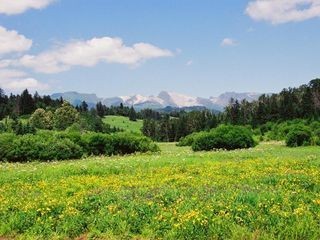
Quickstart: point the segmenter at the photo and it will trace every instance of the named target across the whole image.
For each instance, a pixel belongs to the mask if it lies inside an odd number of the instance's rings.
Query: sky
[[[284,88],[298,86],[320,76],[320,0],[170,0],[0,0],[0,87],[9,92],[20,93],[24,88],[44,94],[69,91],[76,91],[84,93],[95,93],[100,97],[120,96],[137,94],[156,95],[163,90],[201,97],[217,96],[225,91],[266,93],[279,92]]]

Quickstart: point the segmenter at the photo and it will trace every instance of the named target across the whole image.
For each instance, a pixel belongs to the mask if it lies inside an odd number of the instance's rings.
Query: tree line
[[[240,101],[231,99],[229,104],[222,113],[214,113],[207,110],[203,111],[187,112],[182,111],[168,114],[160,114],[160,118],[156,119],[144,119],[142,131],[145,135],[157,141],[179,141],[179,139],[193,133],[208,130],[221,124],[244,125],[250,125],[253,129],[269,122],[282,122],[297,119],[302,119],[319,120],[320,116],[320,79],[314,79],[308,83],[297,88],[289,88],[283,89],[279,94],[264,94],[260,96],[258,100],[251,102],[244,100]]]
[[[55,100],[50,97],[46,95],[41,97],[37,92],[33,95],[29,93],[27,89],[20,94],[15,95],[11,93],[8,97],[4,92],[4,90],[0,88],[0,120],[8,116],[14,118],[20,116],[32,114],[36,109],[40,108],[44,108],[52,111],[56,109],[61,106],[63,102],[62,98]]]
[[[154,119],[158,120],[161,119],[162,115],[159,111],[157,111],[150,109],[143,109],[140,111],[136,111],[133,106],[129,107],[128,106],[124,106],[121,102],[119,106],[112,106],[108,107],[100,102],[99,101],[96,105],[96,110],[98,115],[101,117],[112,115],[128,117],[131,121],[135,121],[138,119]]]
[[[188,135],[194,132],[197,132],[214,128],[218,125],[219,117],[212,112],[208,110],[199,111],[185,112],[175,113],[176,117],[170,116],[170,114],[163,114],[160,119],[154,119],[150,118],[148,119],[144,119],[143,124],[142,130],[143,134],[151,138],[156,141],[170,142],[179,141],[179,139]]]
[[[308,83],[297,88],[288,88],[284,89],[278,94],[273,94],[269,95],[265,94],[261,95],[257,101],[249,102],[247,100],[239,101],[231,99],[229,106],[227,106],[224,112],[224,122],[239,125],[251,125],[255,127],[270,122],[279,122],[296,119],[312,119],[317,120],[320,116],[320,79],[314,79]]]
[[[75,108],[82,117],[81,125],[85,125],[85,122],[91,122],[94,127],[97,131],[101,131],[102,121],[95,116],[102,118],[108,115],[115,115],[128,117],[132,121],[139,119],[143,119],[143,126],[142,130],[143,134],[157,141],[176,141],[192,133],[207,130],[214,128],[220,124],[249,125],[253,127],[257,127],[269,122],[281,122],[296,119],[305,119],[318,120],[320,116],[320,79],[315,79],[306,84],[296,88],[289,88],[283,89],[279,94],[263,94],[257,101],[249,102],[246,100],[240,101],[231,99],[229,104],[222,113],[218,113],[208,110],[185,112],[187,111],[174,111],[167,113],[149,109],[144,109],[138,112],[132,107],[122,105],[108,107],[99,102],[94,109],[89,109],[87,103],[83,102]],[[14,95],[6,96],[0,88],[0,120],[6,116],[10,116],[14,119],[18,116],[28,115],[32,113],[37,109],[45,109],[45,112],[50,115],[63,105],[63,99],[54,100],[47,96],[40,96],[36,93],[32,96],[26,89],[19,95]],[[57,120],[53,128],[60,129],[65,127],[58,126],[59,124],[68,123],[68,119],[61,121]],[[55,119],[47,116],[42,110],[36,113],[45,116],[41,119]],[[47,127],[51,124],[45,124]]]

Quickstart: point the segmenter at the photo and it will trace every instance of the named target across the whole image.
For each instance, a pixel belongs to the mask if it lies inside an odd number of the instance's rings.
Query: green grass
[[[142,120],[132,121],[129,120],[129,118],[120,116],[107,116],[104,118],[104,122],[112,126],[112,127],[116,127],[124,130],[125,131],[135,133],[141,133],[141,130],[143,122]]]
[[[172,144],[161,144],[162,152],[153,154],[139,154],[127,156],[99,157],[80,160],[49,163],[0,164],[0,236],[7,238],[28,239],[64,239],[68,238],[95,239],[270,239],[320,239],[320,152],[318,147],[288,148],[279,143],[264,143],[253,149],[246,150],[194,153],[187,147],[179,148]]]

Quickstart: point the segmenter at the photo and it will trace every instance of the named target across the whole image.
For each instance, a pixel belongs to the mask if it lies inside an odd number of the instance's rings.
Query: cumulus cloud
[[[149,59],[174,56],[172,52],[168,50],[159,48],[153,45],[146,43],[137,43],[130,47],[126,46],[120,38],[102,37],[104,38],[96,38],[86,41],[73,41],[66,44],[41,53],[37,55],[26,55],[16,60],[3,60],[0,65],[11,66],[21,66],[33,69],[37,72],[50,74],[51,73],[57,73],[69,70],[71,67],[76,66],[92,67],[101,62],[131,65],[136,65]]]
[[[221,43],[221,46],[224,47],[231,46],[235,46],[237,45],[237,41],[231,38],[224,38]]]
[[[50,4],[54,2],[56,0],[0,0],[0,14],[1,14],[11,15],[20,14],[30,9],[42,9],[46,7]]]
[[[28,39],[24,36],[15,31],[11,31],[1,26],[0,27],[0,55],[7,54],[7,53],[20,52],[26,51],[30,49],[32,45],[32,40]],[[1,2],[0,5],[1,7]]]
[[[265,21],[270,22],[273,24],[280,24],[290,22],[297,22],[306,20],[317,17],[320,17],[320,0],[257,0],[249,2],[245,12],[253,19],[259,21]]]
[[[12,91],[19,91],[23,90],[27,88],[30,90],[45,90],[49,89],[49,85],[44,83],[42,83],[35,79],[30,77],[24,72],[12,69],[0,69],[0,87],[7,90]]]

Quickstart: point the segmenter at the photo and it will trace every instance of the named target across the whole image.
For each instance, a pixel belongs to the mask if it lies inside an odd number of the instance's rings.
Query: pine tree
[[[82,101],[82,102],[79,109],[80,109],[80,112],[88,112],[88,104],[84,101]]]
[[[105,110],[104,105],[100,102],[99,101],[96,105],[96,109],[98,116],[103,117],[104,117],[106,113]]]
[[[309,87],[311,88],[313,99],[314,107],[315,111],[315,115],[319,117],[320,115],[320,79],[315,79],[311,81],[310,80]]]
[[[22,115],[32,114],[35,109],[35,104],[32,95],[30,94],[29,93],[27,89],[25,89],[22,93],[19,100],[18,104],[19,108],[19,113]]]
[[[309,87],[305,87],[305,88],[302,95],[301,101],[301,105],[300,110],[302,119],[303,118],[309,118],[313,116],[314,112],[314,106],[312,92],[310,88]]]
[[[132,121],[137,121],[137,114],[134,108],[133,107],[132,105],[129,111],[129,120]]]
[[[5,94],[3,90],[0,87],[0,120],[1,120],[6,116],[8,108],[7,110],[7,107],[8,99]]]

